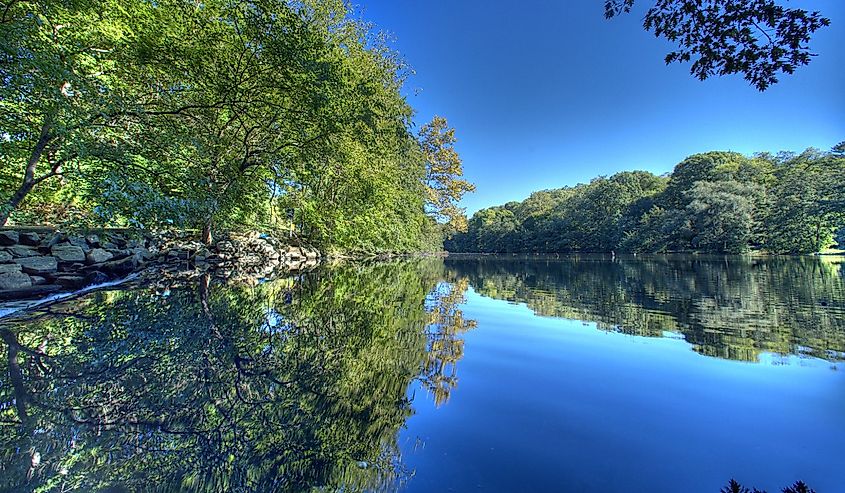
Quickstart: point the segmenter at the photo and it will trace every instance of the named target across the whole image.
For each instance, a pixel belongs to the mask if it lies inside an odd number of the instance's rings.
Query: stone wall
[[[30,298],[62,291],[72,291],[88,285],[96,284],[119,278],[136,271],[154,256],[149,238],[135,237],[124,231],[104,231],[86,234],[71,234],[49,230],[7,230],[0,230],[0,299]]]
[[[88,286],[122,278],[134,272],[144,272],[147,278],[157,279],[164,275],[170,277],[190,277],[207,274],[222,278],[240,280],[272,277],[275,273],[312,268],[320,262],[320,254],[314,249],[290,244],[272,237],[255,233],[224,238],[211,245],[203,245],[190,234],[174,232],[152,235],[138,235],[126,230],[102,230],[79,234],[72,234],[51,230],[24,230],[2,229],[0,233],[0,300],[34,298],[58,292],[69,292]]]

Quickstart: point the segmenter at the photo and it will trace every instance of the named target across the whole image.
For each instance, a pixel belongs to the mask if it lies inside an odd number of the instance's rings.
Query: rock
[[[100,240],[98,236],[94,234],[86,235],[85,239],[88,245],[95,248],[100,246]]]
[[[287,248],[286,255],[287,257],[300,258],[304,257],[303,253],[301,248],[293,246]]]
[[[19,240],[19,236],[18,232],[14,231],[0,231],[0,246],[9,246],[18,244]]]
[[[59,244],[64,239],[64,235],[55,231],[52,235],[45,235],[45,236],[40,245],[40,246],[45,247],[48,249],[55,245]]]
[[[100,271],[92,271],[86,274],[85,279],[86,285],[92,285],[101,284],[106,282],[110,280],[109,276],[104,273]]]
[[[92,264],[96,264],[108,261],[114,258],[114,254],[104,249],[100,248],[95,248],[86,254],[86,263],[90,265]]]
[[[11,253],[8,252],[3,250],[0,250],[0,262],[5,262],[9,261],[13,258],[12,257]]]
[[[55,285],[42,285],[38,286],[32,286],[11,290],[0,291],[0,300],[13,300],[29,298],[34,298],[57,292],[62,290],[61,286]]]
[[[25,288],[32,286],[32,281],[28,275],[18,272],[10,272],[8,273],[0,274],[0,290],[15,290]]]
[[[21,266],[13,263],[14,264],[0,264],[0,274],[13,273],[21,272]]]
[[[88,243],[84,237],[73,235],[75,236],[68,236],[67,241],[70,245],[77,246],[81,248],[88,248]]]
[[[140,261],[151,260],[154,256],[147,248],[141,247],[136,247],[131,250],[132,254]]]
[[[37,246],[41,243],[41,238],[39,234],[35,232],[25,232],[19,234],[19,243],[23,245],[33,246]]]
[[[86,255],[83,249],[77,245],[56,245],[51,248],[52,255],[62,262],[86,262]]]
[[[122,259],[104,263],[99,266],[100,270],[108,274],[121,275],[125,275],[134,271],[138,266],[138,261],[133,255]]]
[[[40,254],[37,249],[27,246],[16,245],[16,246],[7,247],[7,251],[14,257],[26,257],[39,256]]]
[[[35,257],[16,258],[12,261],[21,266],[21,268],[25,273],[38,275],[46,273],[56,272],[57,268],[57,258],[50,256],[39,256]]]
[[[63,275],[55,278],[54,282],[59,285],[63,287],[74,289],[78,289],[85,286],[86,282],[86,278],[81,275]]]
[[[46,278],[39,276],[30,276],[31,281],[33,286],[34,285],[41,285],[46,284],[47,280]]]

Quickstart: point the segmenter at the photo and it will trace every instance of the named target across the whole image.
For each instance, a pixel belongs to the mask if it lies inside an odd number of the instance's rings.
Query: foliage
[[[400,92],[408,69],[400,57],[385,44],[384,38],[350,12],[345,2],[265,0],[244,3],[213,0],[208,2],[111,0],[105,5],[88,1],[28,0],[0,4],[5,13],[0,28],[2,44],[2,160],[11,164],[0,171],[1,225],[11,211],[13,221],[51,220],[56,215],[38,214],[52,204],[74,204],[88,222],[145,228],[178,227],[211,229],[267,228],[294,229],[325,249],[380,251],[439,249],[439,220],[462,221],[454,202],[473,187],[461,179],[461,161],[453,149],[454,131],[438,118],[418,136],[413,133],[413,111]],[[433,208],[431,188],[445,185]]]
[[[421,128],[419,138],[422,151],[426,164],[426,175],[424,181],[426,186],[427,208],[435,218],[445,220],[449,232],[465,232],[467,228],[464,210],[458,207],[457,203],[465,193],[474,191],[475,187],[467,181],[458,178],[462,173],[462,162],[454,147],[456,141],[454,129],[448,127],[448,123],[444,117],[435,116],[432,120]]]
[[[643,27],[658,37],[663,37],[679,46],[678,50],[670,52],[665,58],[666,63],[693,61],[690,70],[691,74],[702,81],[714,75],[721,76],[739,73],[752,85],[762,92],[778,81],[778,74],[792,74],[798,67],[809,64],[814,55],[808,46],[813,32],[830,25],[830,20],[822,16],[820,12],[784,7],[772,0],[657,0],[644,16]],[[636,0],[605,0],[605,15],[608,19],[631,11]]]
[[[534,193],[523,202],[515,202],[478,211],[469,221],[467,233],[457,235],[446,243],[447,250],[457,252],[623,252],[646,253],[689,251],[724,253],[741,253],[752,250],[797,254],[821,251],[834,244],[834,234],[845,226],[845,158],[835,152],[808,150],[800,154],[760,154],[750,157],[730,152],[711,152],[690,156],[677,165],[667,178],[640,171],[619,173],[608,178],[600,177],[586,184]]]
[[[720,493],[766,493],[765,491],[761,491],[756,488],[750,489],[743,486],[734,479],[731,479],[728,484],[720,490]],[[782,493],[815,493],[815,490],[809,488],[806,484],[801,481],[798,481],[790,486],[783,489]]]

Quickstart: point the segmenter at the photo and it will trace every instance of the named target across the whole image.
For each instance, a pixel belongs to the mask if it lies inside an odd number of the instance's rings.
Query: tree
[[[109,115],[135,102],[132,72],[138,66],[132,58],[137,41],[144,38],[133,27],[135,17],[143,17],[150,3],[122,0],[61,2],[50,0],[5,0],[0,3],[0,124],[0,159],[4,164],[0,173],[0,226],[6,223],[12,211],[21,205],[32,191],[46,182],[66,176],[87,157],[95,153],[98,132],[109,128]]]
[[[723,253],[742,253],[748,250],[755,228],[755,203],[760,202],[754,199],[763,193],[762,189],[754,185],[743,184],[733,181],[721,181],[715,182],[699,181],[687,194],[690,202],[686,209],[690,217],[693,231],[692,247]]]
[[[765,246],[768,250],[779,253],[797,254],[818,252],[834,244],[834,233],[845,225],[845,201],[842,197],[845,190],[845,159],[834,154],[808,150],[798,155],[786,156],[780,160],[774,159],[774,171],[778,180],[771,188],[771,204],[766,213],[767,236]]]
[[[817,11],[810,12],[802,9],[786,8],[777,4],[775,0],[658,0],[645,14],[643,25],[645,29],[678,45],[678,50],[670,52],[665,58],[666,63],[694,61],[689,72],[701,81],[715,75],[721,76],[739,73],[753,86],[762,91],[778,81],[778,74],[792,74],[798,67],[809,64],[814,55],[809,48],[810,36],[819,29],[830,25],[830,20]],[[609,19],[631,11],[636,0],[605,0],[605,17]]]
[[[461,158],[453,147],[456,141],[454,129],[449,127],[447,120],[443,117],[435,116],[431,121],[422,127],[419,133],[419,141],[426,165],[425,183],[427,200],[426,206],[429,213],[438,220],[445,220],[448,232],[465,232],[467,227],[464,210],[458,207],[457,203],[465,193],[474,191],[476,187],[467,181],[459,178],[463,173]]]

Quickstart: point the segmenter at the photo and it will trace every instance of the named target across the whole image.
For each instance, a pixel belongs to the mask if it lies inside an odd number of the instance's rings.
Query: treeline
[[[466,233],[455,235],[445,243],[447,250],[454,252],[648,252],[652,253],[691,251],[719,253],[740,253],[752,250],[795,254],[816,252],[845,241],[845,143],[841,143],[828,153],[810,149],[802,153],[757,154],[750,158],[734,152],[711,152],[690,156],[676,166],[669,176],[658,176],[644,171],[622,172],[609,177],[596,178],[589,183],[534,193],[526,200],[480,210],[471,217]]]
[[[462,163],[452,147],[456,137],[442,117],[418,128],[400,90],[409,71],[401,57],[341,0],[258,0],[249,2],[166,0],[152,2],[145,0],[0,0],[0,224],[11,223],[199,229],[209,241],[212,231],[246,228],[294,230],[325,249],[380,251],[433,249],[442,246],[441,230],[466,221],[454,203],[473,186],[459,178]]]

